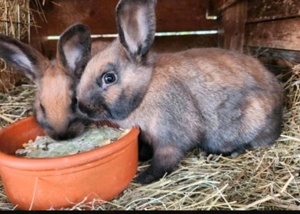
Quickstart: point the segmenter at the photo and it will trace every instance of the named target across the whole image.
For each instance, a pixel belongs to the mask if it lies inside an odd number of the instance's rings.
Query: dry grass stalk
[[[28,29],[30,25],[31,21],[30,20],[30,14],[29,1],[31,0],[4,0],[0,1],[0,33],[3,34],[7,35],[20,40],[21,39],[25,38],[28,34]]]
[[[23,40],[28,41],[28,38],[30,38],[30,28],[35,25],[35,21],[32,15],[32,11],[29,5],[29,3],[34,1],[38,2],[38,0],[0,0],[0,34],[3,34],[19,40]],[[9,67],[0,59],[0,92],[8,92],[8,90],[12,88],[17,84],[23,80],[23,76],[15,72]]]
[[[16,87],[10,90],[6,93],[0,93],[0,128],[2,128],[7,125],[27,116],[32,114],[32,108],[34,97],[35,89],[35,85],[29,84],[25,84],[18,87]]]

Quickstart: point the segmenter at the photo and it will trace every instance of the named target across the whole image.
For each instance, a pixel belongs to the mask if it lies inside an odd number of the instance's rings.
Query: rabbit
[[[156,22],[155,14],[156,0],[120,0],[115,8],[118,33],[118,37],[105,49],[91,58],[83,72],[77,88],[78,107],[80,112],[92,120],[110,120],[123,128],[138,127],[140,131],[139,140],[141,144],[140,151],[140,158],[151,159],[150,166],[135,177],[136,182],[142,184],[149,184],[174,171],[188,151],[198,148],[202,150],[207,154],[217,154],[234,157],[242,153],[247,149],[258,147],[267,147],[273,145],[281,133],[282,127],[283,95],[282,83],[255,58],[244,54],[216,47],[206,48],[193,48],[181,52],[171,53],[155,53],[150,50],[155,38]]]
[[[50,60],[46,58],[38,51],[29,45],[4,35],[0,35],[0,57],[16,71],[25,75],[36,84],[37,88],[33,109],[33,113],[36,120],[48,136],[56,140],[66,140],[77,136],[81,134],[90,122],[87,118],[84,118],[77,114],[76,105],[76,94],[75,88],[79,80],[81,73],[89,58],[91,53],[91,36],[89,28],[85,25],[81,23],[75,23],[67,28],[61,35],[57,44],[56,60]],[[92,52],[95,53],[105,48],[107,44],[102,44],[98,41],[94,46],[92,43]]]

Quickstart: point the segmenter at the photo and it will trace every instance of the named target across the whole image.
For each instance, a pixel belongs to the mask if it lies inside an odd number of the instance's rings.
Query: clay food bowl
[[[72,206],[83,201],[89,202],[96,198],[106,201],[111,200],[117,196],[129,185],[137,171],[138,161],[138,140],[139,128],[133,128],[125,135],[116,141],[93,150],[77,154],[51,158],[31,158],[19,157],[14,154],[16,150],[22,148],[22,144],[30,140],[34,140],[38,135],[43,136],[44,132],[32,116],[30,116],[7,126],[0,130],[0,174],[5,192],[9,201],[22,210],[33,210],[58,209]],[[104,121],[102,125],[115,126]]]

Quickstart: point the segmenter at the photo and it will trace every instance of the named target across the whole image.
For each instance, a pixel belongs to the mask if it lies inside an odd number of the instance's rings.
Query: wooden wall
[[[209,30],[219,30],[219,35],[190,36],[156,37],[153,49],[163,52],[169,51],[177,51],[193,47],[214,47],[218,46],[258,56],[267,65],[276,72],[281,70],[285,71],[286,62],[300,63],[300,0],[158,0],[156,12],[157,20],[157,32]],[[93,34],[107,34],[116,33],[115,14],[115,6],[119,0],[39,0],[38,6],[36,1],[32,1],[32,9],[43,9],[43,14],[37,13],[33,13],[38,27],[33,26],[31,30],[31,44],[45,55],[51,58],[54,56],[56,48],[56,41],[51,41],[47,40],[47,36],[52,35],[59,35],[69,26],[75,22],[82,22],[86,24],[90,27]],[[205,18],[207,12],[220,17],[217,21]]]
[[[40,0],[38,5],[33,0],[31,7],[35,9],[42,8],[44,14],[36,13],[34,15],[38,27],[32,27],[31,44],[45,55],[51,58],[55,55],[56,41],[48,41],[46,36],[53,35],[60,35],[67,27],[75,22],[82,22],[86,24],[91,28],[92,34],[116,34],[115,11],[115,6],[119,0],[46,0],[48,1]],[[217,6],[222,4],[226,0],[158,0],[156,9],[157,25],[157,32],[209,30],[218,30],[218,23],[214,20],[210,20],[205,18],[208,2],[213,2]],[[205,35],[207,36],[156,37],[154,47],[158,51],[176,51],[193,47],[206,47],[217,46],[218,42],[218,35]],[[214,13],[214,7],[212,7],[210,12]]]
[[[300,63],[300,0],[239,0],[231,7],[224,11],[222,21],[222,25],[224,29],[224,48],[226,48],[241,51],[259,57],[269,69],[276,73],[279,73],[288,71],[292,64],[296,64]]]

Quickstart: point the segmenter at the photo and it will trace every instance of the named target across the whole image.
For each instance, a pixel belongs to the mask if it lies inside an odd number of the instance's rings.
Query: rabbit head
[[[51,61],[43,56],[42,54],[32,47],[19,41],[4,35],[0,35],[0,57],[16,71],[26,75],[29,79],[35,83],[37,87],[36,92],[34,106],[34,115],[37,121],[45,131],[45,133],[54,139],[61,140],[74,137],[82,133],[88,120],[77,113],[76,107],[77,103],[75,86],[76,87],[82,72],[90,57],[91,47],[91,40],[89,28],[81,23],[76,23],[65,30],[61,35],[58,41],[57,48],[56,59]]]
[[[92,57],[85,68],[77,88],[77,94],[79,110],[92,120],[109,119],[125,128],[134,126],[139,127],[141,131],[139,136],[140,152],[146,159],[152,157],[151,165],[135,179],[140,183],[150,183],[173,171],[187,152],[196,147],[200,147],[207,153],[230,155],[238,154],[248,148],[272,145],[281,133],[283,91],[281,85],[274,75],[268,71],[264,67],[257,59],[238,53],[217,48],[198,48],[176,53],[155,54],[150,51],[155,35],[155,10],[156,0],[120,0],[116,8],[116,17],[118,32],[118,38],[104,50]]]
[[[95,120],[102,119],[116,119],[118,120],[126,118],[139,104],[143,98],[146,92],[152,76],[152,61],[151,56],[147,55],[154,40],[155,30],[155,14],[153,9],[157,2],[153,0],[142,1],[144,0],[134,0],[132,1],[120,1],[116,8],[119,38],[115,41],[106,49],[96,55],[91,60],[81,80],[78,92],[81,100],[80,107],[90,118]],[[140,31],[135,31],[138,27]],[[135,80],[134,84],[131,80]]]

